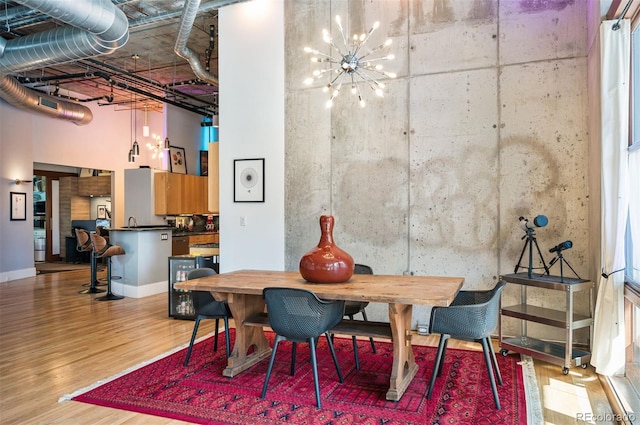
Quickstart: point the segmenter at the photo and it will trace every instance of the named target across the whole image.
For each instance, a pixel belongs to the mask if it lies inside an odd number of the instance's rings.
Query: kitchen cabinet
[[[219,233],[211,233],[209,234],[189,235],[189,245],[200,244],[208,244],[219,243]]]
[[[189,236],[173,236],[172,239],[172,256],[181,255],[185,255],[189,254]]]
[[[154,181],[154,206],[156,215],[202,214],[208,212],[208,200],[207,177],[184,174],[170,173],[166,172],[164,173],[156,173]]]
[[[107,196],[111,194],[111,175],[107,176],[103,176],[81,177],[78,178],[78,196]]]
[[[499,336],[501,352],[504,356],[511,350],[554,364],[563,365],[563,374],[568,374],[570,368],[576,366],[586,368],[590,359],[589,342],[584,350],[575,348],[573,341],[573,332],[578,329],[589,328],[589,335],[591,335],[593,323],[593,296],[594,284],[588,280],[569,278],[562,279],[558,276],[538,276],[531,278],[525,273],[503,275],[501,279],[510,284],[516,284],[520,286],[520,304],[509,306],[500,306]],[[565,309],[561,311],[533,305],[527,301],[527,288],[541,288],[565,293]],[[565,330],[565,341],[557,342],[545,341],[529,336],[527,329],[527,322],[537,323],[558,328]],[[582,315],[574,313],[574,294],[582,291],[589,291],[589,315]],[[510,338],[503,337],[503,320],[507,317],[521,320],[521,331],[520,335]]]

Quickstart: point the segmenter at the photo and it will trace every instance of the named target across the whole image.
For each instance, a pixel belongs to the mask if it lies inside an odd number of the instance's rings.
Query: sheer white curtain
[[[625,231],[628,208],[628,142],[630,86],[630,22],[622,19],[619,30],[611,29],[616,21],[605,21],[600,26],[601,46],[601,150],[602,160],[601,171],[602,175],[601,182],[602,199],[601,208],[602,222],[601,229],[602,251],[601,255],[604,272],[608,277],[600,277],[594,320],[594,331],[591,363],[599,374],[612,375],[624,372],[625,356],[624,300],[623,296],[624,282],[624,272],[612,273],[625,268]]]

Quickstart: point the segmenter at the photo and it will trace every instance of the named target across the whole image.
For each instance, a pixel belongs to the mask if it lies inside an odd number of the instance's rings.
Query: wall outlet
[[[427,324],[422,324],[418,323],[417,326],[417,331],[418,335],[428,335],[429,333],[429,328]]]
[[[244,216],[240,216],[240,226],[246,226],[246,217]]]

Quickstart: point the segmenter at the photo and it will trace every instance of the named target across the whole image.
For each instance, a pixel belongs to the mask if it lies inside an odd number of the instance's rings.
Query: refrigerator
[[[195,320],[195,314],[191,292],[174,288],[175,283],[186,280],[190,270],[206,267],[219,271],[219,265],[217,262],[218,256],[205,256],[177,255],[168,258],[168,282],[169,286],[168,291],[168,316],[176,319]]]

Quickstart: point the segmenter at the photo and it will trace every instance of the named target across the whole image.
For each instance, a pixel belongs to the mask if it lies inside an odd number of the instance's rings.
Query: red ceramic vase
[[[341,283],[350,279],[354,271],[354,260],[349,254],[335,245],[333,238],[334,217],[329,215],[322,215],[320,219],[321,237],[318,245],[303,256],[300,261],[299,269],[303,278],[309,282],[314,283]]]

